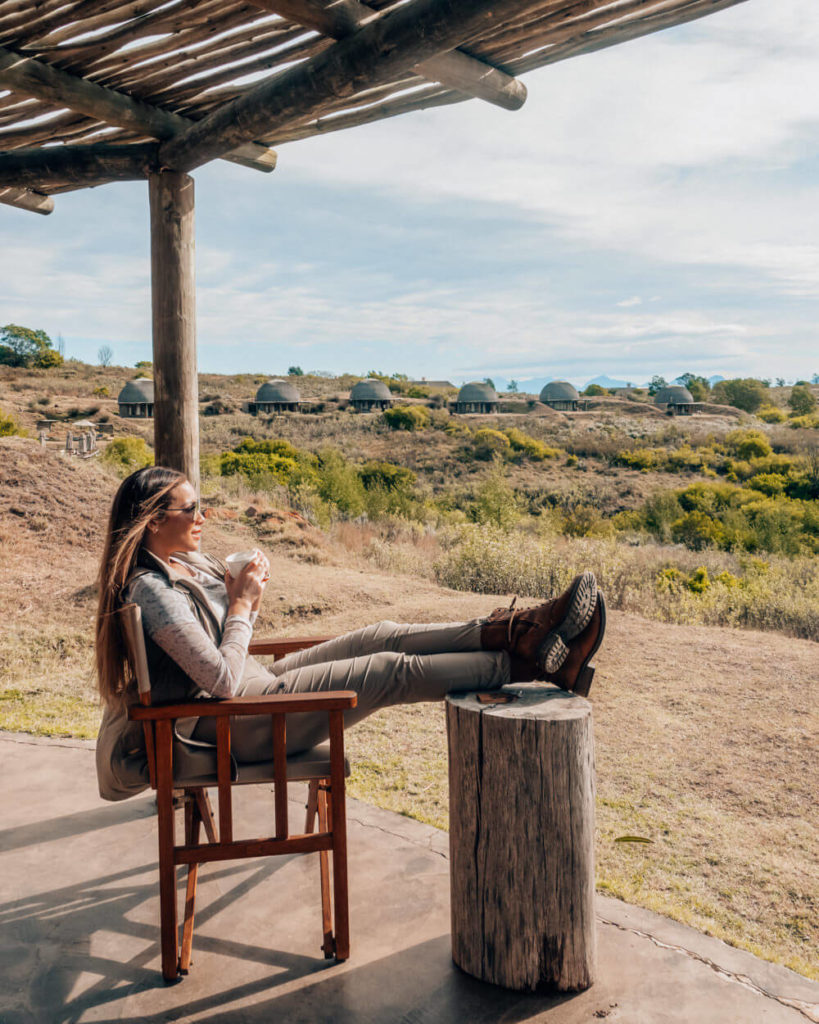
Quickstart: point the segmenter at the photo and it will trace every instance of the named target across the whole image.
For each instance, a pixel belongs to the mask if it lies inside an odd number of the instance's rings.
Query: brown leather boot
[[[595,610],[597,593],[596,579],[592,573],[586,572],[577,576],[569,588],[557,598],[526,610],[515,610],[515,601],[506,609],[495,609],[482,626],[481,641],[483,650],[506,650],[513,659],[517,681],[523,681],[526,672],[531,672],[530,678],[542,678],[544,673],[555,673],[560,669],[568,653],[568,643],[586,628]]]
[[[598,591],[596,605],[590,621],[586,627],[577,637],[570,641],[568,653],[563,663],[557,672],[545,674],[545,679],[564,689],[584,697],[588,695],[595,671],[590,662],[602,643],[606,625],[606,606],[603,593]]]

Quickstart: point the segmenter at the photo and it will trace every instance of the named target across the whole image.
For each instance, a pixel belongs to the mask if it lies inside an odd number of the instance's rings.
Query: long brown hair
[[[104,703],[120,701],[134,681],[132,671],[127,661],[124,640],[116,612],[121,603],[123,589],[136,564],[149,521],[162,513],[169,503],[171,490],[187,479],[181,472],[164,467],[147,467],[132,474],[121,483],[112,504],[99,574],[99,599],[96,626],[96,666],[99,691]]]

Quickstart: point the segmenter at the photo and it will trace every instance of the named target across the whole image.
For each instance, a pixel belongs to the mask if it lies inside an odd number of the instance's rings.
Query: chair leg
[[[194,791],[200,817],[204,825],[206,834],[209,842],[214,844],[218,844],[215,821],[212,808],[207,791],[205,788],[199,788]]]
[[[312,834],[315,829],[315,821],[317,809],[318,785],[318,779],[311,779],[308,785],[308,800],[306,806],[305,834]]]
[[[160,902],[161,956],[163,978],[170,983],[178,978],[178,949],[176,891],[176,873],[174,859],[174,818],[172,784],[172,736],[169,722],[157,722],[157,806]]]
[[[187,975],[191,962],[196,891],[197,885],[199,864],[191,863],[188,869],[185,909],[179,965],[180,973]],[[187,796],[186,802],[185,833],[186,845],[194,846],[199,844],[201,819],[198,796],[201,791],[195,791]]]
[[[322,913],[323,941],[322,948],[325,959],[332,959],[335,955],[335,939],[333,933],[330,888],[329,851],[323,850],[319,852]],[[321,780],[317,785],[317,805],[319,832],[325,832],[329,830],[328,822],[329,812],[327,793],[327,780]]]

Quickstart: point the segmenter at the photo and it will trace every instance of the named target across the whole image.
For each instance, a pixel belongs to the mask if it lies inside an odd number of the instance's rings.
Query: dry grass
[[[601,889],[672,916],[819,979],[819,827],[817,750],[819,678],[815,644],[768,633],[654,622],[614,611],[594,690],[598,776],[598,883]],[[117,481],[98,465],[65,459],[23,439],[0,439],[0,537],[5,569],[0,579],[0,727],[47,734],[93,735],[98,715],[90,673],[96,563],[106,510]],[[269,498],[240,488],[218,495],[220,515],[209,524],[208,549],[220,554],[263,537],[274,568],[260,627],[265,634],[339,632],[383,617],[412,622],[467,618],[485,613],[499,598],[443,589],[427,578],[393,575],[398,570],[425,573],[431,561],[446,555],[446,538],[398,523],[360,528],[340,523],[329,537],[291,518],[270,516]],[[441,707],[413,706],[385,710],[350,733],[353,795],[446,827],[446,751]],[[637,833],[652,839],[650,846],[614,844],[616,836]],[[263,514],[244,515],[250,504]]]

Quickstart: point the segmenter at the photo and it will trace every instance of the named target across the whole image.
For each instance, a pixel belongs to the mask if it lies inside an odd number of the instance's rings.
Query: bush
[[[107,386],[98,386],[93,389],[93,395],[96,397],[108,397],[110,393]]]
[[[727,446],[741,459],[750,459],[761,456],[769,456],[772,452],[772,448],[766,437],[761,431],[736,429],[728,433],[725,440]]]
[[[711,518],[707,513],[697,510],[692,510],[672,524],[671,531],[674,540],[696,550],[709,546],[720,546],[724,542],[725,534],[724,529],[719,521]]]
[[[395,406],[384,411],[382,415],[385,422],[391,429],[413,431],[426,429],[430,425],[431,419],[429,411],[424,406]]]
[[[0,409],[0,436],[11,436],[13,435],[26,436],[26,433],[12,417],[4,415]]]
[[[513,490],[506,481],[501,460],[496,456],[493,469],[477,490],[475,502],[469,512],[470,518],[476,523],[492,525],[503,530],[509,530],[520,518],[519,506]]]
[[[638,449],[619,451],[615,457],[615,462],[627,467],[644,471],[648,471],[657,467],[665,458],[665,452],[661,449],[638,448]]]
[[[497,454],[506,454],[511,448],[510,440],[503,432],[489,428],[481,428],[475,432],[473,439],[473,449],[475,457],[482,460],[488,460]]]
[[[788,423],[788,426],[792,429],[819,429],[819,417],[810,415],[793,417]]]
[[[817,403],[816,399],[809,387],[797,385],[793,387],[790,395],[788,399],[788,404],[795,416],[803,416],[808,415],[816,409]]]
[[[543,461],[549,458],[557,458],[560,454],[560,450],[549,446],[542,442],[528,435],[516,428],[509,428],[504,432],[509,441],[512,451],[524,457],[537,461]]]
[[[770,423],[781,423],[785,421],[787,417],[783,410],[776,406],[768,404],[761,407],[757,412],[757,416],[765,422]]]
[[[370,490],[380,487],[388,491],[408,490],[416,481],[416,475],[408,468],[385,462],[376,462],[372,461],[363,465],[358,472],[365,489]]]
[[[717,403],[728,404],[747,412],[752,413],[756,412],[766,399],[766,389],[762,381],[752,378],[737,378],[716,383],[713,389],[713,398]]]
[[[101,457],[104,462],[113,466],[122,477],[126,476],[137,470],[154,464],[154,454],[143,438],[135,437],[123,437],[113,439],[104,450]]]
[[[789,478],[784,475],[776,473],[760,473],[750,479],[749,486],[754,489],[768,495],[780,495],[785,492],[789,482]]]

